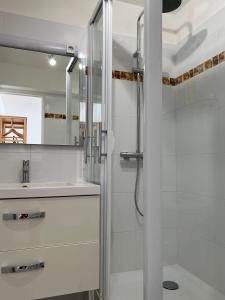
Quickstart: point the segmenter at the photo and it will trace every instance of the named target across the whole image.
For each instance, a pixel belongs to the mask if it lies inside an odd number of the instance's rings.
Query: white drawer
[[[19,300],[31,300],[60,295],[98,289],[99,285],[99,248],[98,243],[91,243],[89,244],[85,244],[62,246],[12,251],[0,253],[0,267],[11,266],[17,266],[19,265],[26,266],[32,263],[44,262],[45,267],[38,270],[18,273],[14,273],[0,274],[0,300],[10,300],[14,299]]]
[[[99,196],[78,196],[76,197],[48,198],[34,199],[24,199],[0,200],[0,226],[1,230],[0,239],[0,251],[23,249],[46,246],[72,244],[87,241],[99,241]],[[8,220],[3,220],[4,215],[7,219],[7,214],[16,213],[36,213],[41,212],[45,213],[45,217],[40,219]]]

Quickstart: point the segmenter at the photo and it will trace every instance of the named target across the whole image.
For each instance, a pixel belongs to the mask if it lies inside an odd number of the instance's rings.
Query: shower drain
[[[179,286],[176,282],[172,281],[164,281],[163,284],[163,288],[169,290],[175,290],[179,289]]]

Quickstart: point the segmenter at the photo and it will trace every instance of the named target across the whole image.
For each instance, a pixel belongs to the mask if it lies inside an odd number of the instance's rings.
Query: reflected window
[[[0,117],[0,143],[7,143],[26,144],[27,142],[27,118],[25,117],[2,116],[0,116]]]

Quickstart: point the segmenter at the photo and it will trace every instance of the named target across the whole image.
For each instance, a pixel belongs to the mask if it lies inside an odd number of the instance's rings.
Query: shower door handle
[[[88,126],[86,122],[85,134],[84,145],[84,160],[86,165],[88,162],[88,142],[89,144],[88,137],[88,131],[87,126]]]
[[[99,123],[99,145],[98,158],[98,162],[100,165],[102,161],[102,157],[107,157],[107,153],[103,153],[102,151],[102,147],[103,139],[102,140],[103,135],[107,135],[107,130],[103,130],[102,127],[102,123]]]

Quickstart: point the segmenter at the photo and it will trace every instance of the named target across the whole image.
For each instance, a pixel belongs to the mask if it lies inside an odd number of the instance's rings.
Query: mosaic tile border
[[[45,118],[50,119],[61,119],[66,120],[66,115],[64,114],[46,113],[45,114]],[[74,120],[79,120],[79,116],[75,115],[73,115],[72,118]]]
[[[167,77],[163,77],[161,82],[165,85],[170,86],[176,86],[199,75],[204,72],[224,62],[225,62],[225,50],[217,55],[207,60],[196,67],[184,73],[176,78]],[[135,74],[131,72],[127,72],[115,70],[113,70],[112,74],[112,78],[115,79],[133,81],[137,81],[137,74]],[[141,81],[143,81],[143,74],[141,77]]]
[[[137,74],[132,72],[126,72],[122,71],[114,70],[112,72],[112,78],[115,79],[124,80],[133,81],[137,81]],[[140,79],[142,82],[143,80],[143,74],[141,74]]]
[[[165,85],[172,86],[176,86],[186,81],[191,79],[196,76],[197,76],[206,71],[224,62],[225,62],[225,50],[217,55],[207,60],[201,64],[194,68],[175,78],[163,77],[163,84]]]

